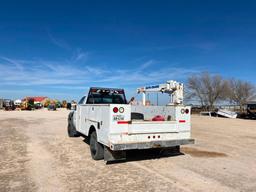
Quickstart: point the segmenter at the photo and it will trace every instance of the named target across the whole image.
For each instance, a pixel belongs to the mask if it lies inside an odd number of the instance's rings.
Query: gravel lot
[[[196,140],[196,144],[182,147],[183,155],[165,155],[159,156],[147,151],[134,151],[128,154],[128,161],[121,163],[110,164],[106,165],[103,161],[95,161],[91,159],[89,149],[83,138],[69,138],[66,132],[68,111],[64,110],[54,112],[43,110],[39,111],[14,111],[10,112],[0,111],[0,191],[66,191],[173,191],[256,191],[256,121],[233,119],[216,118],[192,116],[192,135]]]

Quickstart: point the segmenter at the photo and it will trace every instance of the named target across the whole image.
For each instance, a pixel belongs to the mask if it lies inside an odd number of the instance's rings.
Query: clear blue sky
[[[127,89],[129,97],[135,93],[135,88],[150,84],[161,83],[169,79],[185,82],[188,75],[202,71],[207,71],[220,74],[227,78],[234,77],[256,83],[255,75],[256,57],[256,1],[197,1],[183,0],[171,1],[98,1],[94,0],[88,1],[15,1],[8,0],[0,2],[0,97],[11,98],[17,98],[29,95],[44,95],[57,98],[77,98],[84,94],[89,86],[123,87]]]

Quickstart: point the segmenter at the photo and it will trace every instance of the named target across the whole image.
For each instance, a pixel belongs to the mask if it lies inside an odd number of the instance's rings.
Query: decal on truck
[[[117,121],[124,120],[124,115],[113,115],[113,121]]]

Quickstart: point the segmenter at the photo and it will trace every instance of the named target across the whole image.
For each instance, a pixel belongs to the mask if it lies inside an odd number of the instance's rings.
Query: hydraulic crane
[[[158,92],[165,93],[169,94],[170,98],[170,103],[167,105],[182,105],[183,103],[183,84],[176,81],[170,80],[166,82],[167,83],[156,85],[143,87],[137,89],[137,93],[142,93],[142,101],[143,105],[146,105],[146,93],[156,93]]]

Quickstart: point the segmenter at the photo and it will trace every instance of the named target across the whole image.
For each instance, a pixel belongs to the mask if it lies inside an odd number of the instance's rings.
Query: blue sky
[[[86,93],[87,88],[91,86],[120,87],[125,88],[129,97],[135,94],[135,89],[144,85],[160,83],[170,79],[186,82],[187,76],[202,71],[207,71],[220,74],[227,78],[233,77],[238,78],[256,83],[255,75],[256,57],[256,1],[188,1],[179,0],[175,1],[92,1],[12,1],[8,1],[1,1],[0,14],[0,97],[11,98],[18,98],[29,95],[42,95],[62,99],[76,99]]]

